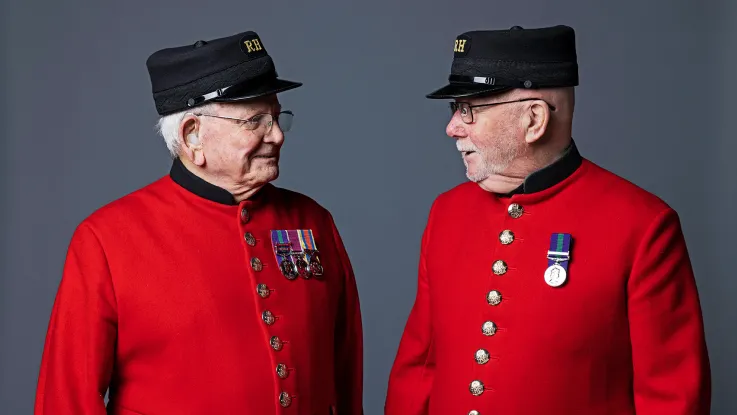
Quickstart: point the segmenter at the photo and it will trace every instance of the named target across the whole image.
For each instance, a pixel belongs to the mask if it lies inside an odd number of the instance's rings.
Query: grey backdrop
[[[450,65],[452,41],[457,34],[471,29],[568,24],[577,28],[581,79],[573,134],[585,156],[662,197],[680,213],[700,288],[713,373],[713,414],[737,414],[737,319],[735,261],[737,230],[737,166],[731,163],[737,150],[734,131],[737,60],[737,3],[729,0],[521,1],[408,1],[372,0],[350,5],[346,1],[262,2],[165,0],[128,2],[3,0],[0,26],[3,47],[0,69],[2,138],[0,236],[2,243],[0,294],[0,413],[31,414],[45,331],[69,239],[76,225],[95,209],[166,174],[170,164],[162,141],[154,133],[155,114],[144,60],[156,49],[256,29],[276,61],[280,74],[305,82],[305,87],[282,95],[282,102],[297,115],[283,152],[282,175],[276,184],[309,194],[333,212],[355,268],[362,302],[365,330],[365,406],[368,415],[381,414],[388,374],[406,318],[414,298],[419,240],[433,197],[464,180],[461,160],[443,130],[449,114],[445,103],[426,100],[423,95],[444,82]]]

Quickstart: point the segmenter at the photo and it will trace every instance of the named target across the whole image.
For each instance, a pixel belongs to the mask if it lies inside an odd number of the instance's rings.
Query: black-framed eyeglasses
[[[268,134],[271,130],[275,119],[282,132],[289,132],[292,126],[294,115],[292,111],[286,110],[279,112],[275,118],[273,114],[267,113],[257,114],[247,119],[243,119],[209,114],[197,113],[192,113],[193,115],[211,117],[235,121],[246,130],[251,131],[265,129],[264,134]]]
[[[460,111],[462,121],[467,124],[473,123],[474,120],[472,108],[494,106],[505,104],[521,102],[527,101],[540,100],[546,103],[552,111],[556,111],[556,107],[539,98],[525,98],[516,100],[492,103],[487,104],[471,105],[466,102],[450,102],[451,117],[456,111]]]

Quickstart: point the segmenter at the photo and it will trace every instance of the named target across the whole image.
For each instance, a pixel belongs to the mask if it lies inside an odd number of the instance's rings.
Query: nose
[[[461,139],[467,137],[466,124],[462,120],[459,111],[456,111],[452,116],[449,122],[446,127],[446,133],[450,138]]]
[[[276,145],[277,146],[282,146],[284,139],[284,133],[281,129],[278,123],[274,121],[270,131],[264,137],[264,142]]]

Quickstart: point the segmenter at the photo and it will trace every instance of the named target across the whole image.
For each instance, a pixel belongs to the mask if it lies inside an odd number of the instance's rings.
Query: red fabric
[[[360,307],[352,267],[330,213],[307,197],[268,185],[256,199],[233,206],[222,205],[195,196],[166,177],[97,211],[80,225],[74,233],[48,329],[35,402],[35,415],[101,415],[107,413],[120,415],[253,414],[323,414],[362,414],[362,331]],[[325,271],[323,278],[287,280],[280,272],[271,249],[270,230],[312,229]],[[278,397],[283,390],[294,397],[290,407],[281,407]],[[282,362],[291,370],[286,380],[277,377],[276,366]],[[270,336],[279,336],[285,343],[281,351],[271,349]],[[267,309],[276,316],[276,322],[268,327],[260,316]],[[265,299],[256,294],[259,283],[267,284],[272,294]],[[253,257],[261,259],[264,269],[256,273],[249,264]],[[249,231],[258,239],[254,248],[246,245],[244,233]],[[109,384],[111,388],[109,409],[105,408],[103,396]],[[243,206],[251,215],[247,224],[240,221]]]
[[[586,160],[570,178],[542,192],[502,199],[480,189],[476,184],[466,183],[440,196],[434,203],[422,241],[417,296],[407,322],[390,377],[385,408],[386,415],[433,415],[466,414],[475,409],[481,415],[595,414],[600,415],[709,415],[710,406],[710,368],[697,289],[677,213],[660,199]],[[557,288],[549,287],[544,280],[551,233],[571,233],[573,241],[567,284]],[[495,275],[490,267],[495,260],[504,260],[509,267],[504,275]],[[485,321],[493,321],[498,327],[496,334],[487,338],[480,329]],[[489,351],[492,360],[483,365],[473,359],[478,348]],[[486,391],[474,397],[468,389],[474,379],[484,383]],[[503,299],[494,307],[486,301],[487,292],[498,289]],[[511,202],[523,206],[524,214],[516,220],[507,212]],[[514,232],[515,240],[506,246],[498,238],[505,228]]]

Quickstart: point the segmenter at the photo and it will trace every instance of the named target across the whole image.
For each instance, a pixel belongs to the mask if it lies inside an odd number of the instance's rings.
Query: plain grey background
[[[295,125],[283,150],[282,175],[276,184],[308,194],[333,212],[357,274],[365,328],[365,413],[381,414],[388,375],[415,291],[419,241],[431,202],[440,193],[465,180],[462,161],[443,131],[449,115],[446,102],[426,100],[423,95],[446,82],[455,36],[466,30],[567,24],[576,28],[580,70],[574,136],[584,156],[660,196],[680,213],[700,291],[713,374],[713,414],[737,414],[737,281],[735,274],[737,192],[735,154],[737,2],[725,0],[515,1],[362,1],[259,2],[166,0],[121,2],[4,0],[0,11],[2,112],[0,238],[2,242],[0,272],[0,413],[31,414],[45,333],[71,233],[79,222],[97,208],[166,174],[171,165],[162,140],[154,134],[155,114],[145,60],[154,50],[255,29],[276,61],[280,75],[306,83],[304,87],[281,95],[282,104],[296,112]]]

